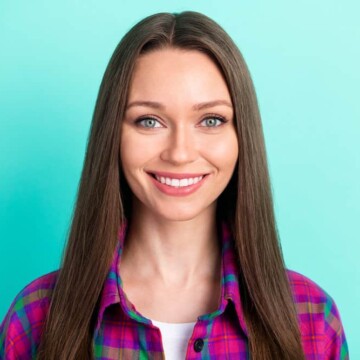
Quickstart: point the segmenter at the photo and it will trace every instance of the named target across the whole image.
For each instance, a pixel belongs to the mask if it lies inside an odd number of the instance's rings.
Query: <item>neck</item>
[[[215,215],[206,213],[190,220],[182,221],[171,221],[151,215],[146,216],[137,214],[132,219],[128,230],[121,262],[122,269],[129,273],[136,273],[136,276],[143,280],[150,279],[157,279],[166,286],[174,286],[189,287],[200,278],[213,279],[219,276],[220,262],[220,245],[217,238]]]

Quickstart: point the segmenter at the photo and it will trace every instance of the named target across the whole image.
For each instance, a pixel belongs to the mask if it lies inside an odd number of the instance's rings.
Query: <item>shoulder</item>
[[[291,270],[287,270],[287,273],[297,312],[299,324],[305,352],[308,355],[313,355],[326,354],[326,359],[348,359],[348,349],[344,331],[339,312],[334,300],[325,290],[312,280],[301,274]]]
[[[0,326],[0,359],[33,358],[39,341],[49,306],[53,290],[54,289],[59,271],[57,270],[44,275],[34,280],[27,285],[17,294],[12,303]]]
[[[324,289],[323,289],[316,283],[307,277],[299,273],[292,270],[287,270],[287,274],[289,281],[290,285],[295,301],[300,303],[306,301],[314,302],[315,303],[321,303],[326,302],[331,298]]]

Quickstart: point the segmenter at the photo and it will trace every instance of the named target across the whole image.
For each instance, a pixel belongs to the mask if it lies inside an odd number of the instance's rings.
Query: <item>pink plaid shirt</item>
[[[122,288],[122,282],[117,270],[123,246],[124,234],[122,232],[102,292],[96,327],[93,336],[93,351],[95,359],[164,359],[163,350],[160,331],[129,302]],[[249,359],[248,334],[244,319],[237,277],[238,272],[234,255],[233,242],[227,228],[222,226],[222,284],[221,299],[218,309],[212,313],[199,316],[191,336],[188,342],[186,359]],[[332,298],[316,284],[304,276],[292,271],[287,271],[297,310],[304,351],[307,359],[349,359],[348,350],[345,336],[338,311]],[[23,359],[35,359],[52,292],[57,279],[58,271],[54,271],[35,280],[25,287],[15,298],[0,327],[0,358],[8,360]]]

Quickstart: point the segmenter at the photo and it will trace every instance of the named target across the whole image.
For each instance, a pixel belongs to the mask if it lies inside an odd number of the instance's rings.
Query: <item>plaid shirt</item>
[[[123,292],[121,279],[117,270],[123,246],[124,232],[119,237],[119,241],[102,291],[97,323],[93,337],[94,359],[164,359],[160,330],[152,325],[151,321],[140,314],[128,300]],[[186,359],[249,359],[248,334],[243,314],[237,278],[237,270],[232,240],[226,226],[222,227],[222,282],[221,301],[217,310],[212,313],[203,315],[198,318],[191,337],[188,342]],[[312,281],[294,271],[288,271],[288,276],[296,305],[302,338],[303,348],[307,359],[349,359],[348,350],[344,332],[336,305],[330,296]],[[41,333],[49,305],[50,299],[57,277],[58,271],[54,271],[35,280],[25,287],[15,298],[0,327],[0,358],[8,360],[19,359],[35,359]]]

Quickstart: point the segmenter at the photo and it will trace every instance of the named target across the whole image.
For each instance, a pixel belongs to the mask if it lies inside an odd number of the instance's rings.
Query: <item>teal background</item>
[[[322,286],[335,300],[342,316],[352,359],[360,359],[360,316],[357,308],[360,302],[359,265],[360,168],[359,163],[360,114],[359,97],[360,69],[360,30],[359,19],[360,3],[356,0],[333,1],[325,0],[296,2],[287,0],[217,1],[202,0],[192,1],[74,1],[28,1],[0,0],[0,277],[0,315],[2,319],[16,294],[33,279],[57,268],[66,236],[79,179],[90,122],[101,78],[113,50],[126,31],[141,18],[156,12],[191,10],[203,12],[221,24],[235,40],[248,63],[257,91],[265,133],[279,230],[287,266],[306,275]]]

